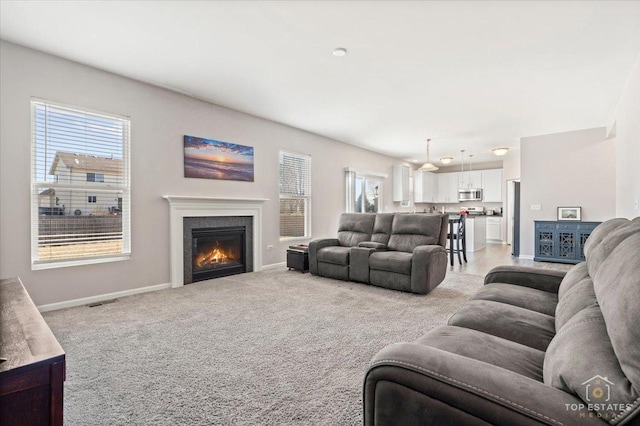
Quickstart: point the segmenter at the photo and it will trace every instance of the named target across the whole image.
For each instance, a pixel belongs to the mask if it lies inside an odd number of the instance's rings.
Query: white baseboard
[[[159,290],[167,289],[171,287],[171,283],[166,283],[138,288],[117,292],[99,295],[89,297],[54,303],[43,305],[37,307],[40,312],[45,312],[90,304],[122,297]]]
[[[262,270],[266,270],[280,268],[286,268],[286,262],[279,262],[281,263],[277,263],[268,265],[264,265],[262,266]]]
[[[532,255],[519,255],[519,258],[522,259],[529,260],[533,260],[534,258],[534,256]]]
[[[40,312],[45,312],[72,307],[80,306],[132,295],[171,288],[171,283],[165,283],[156,285],[117,292],[93,296],[77,299],[43,305],[37,307]],[[276,263],[262,266],[262,270],[276,269],[279,268],[286,268],[286,262]]]

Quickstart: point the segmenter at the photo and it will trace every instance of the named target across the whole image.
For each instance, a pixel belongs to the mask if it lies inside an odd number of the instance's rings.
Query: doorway
[[[512,256],[519,257],[520,241],[520,179],[507,180],[507,209],[506,213],[507,221],[507,242],[511,247]]]

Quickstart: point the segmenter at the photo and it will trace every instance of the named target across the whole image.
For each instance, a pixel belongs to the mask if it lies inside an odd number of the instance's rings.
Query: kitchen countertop
[[[414,212],[404,211],[403,211],[392,212],[395,214],[443,214],[440,212],[428,212],[418,211]],[[476,215],[472,215],[471,214],[467,215],[468,218],[481,217],[502,217],[504,216],[500,214],[486,215],[488,214]],[[459,213],[455,212],[445,212],[445,214],[449,214],[449,216],[459,217],[460,215]]]
[[[483,219],[487,217],[486,215],[466,215],[467,217],[467,219]],[[449,213],[449,218],[455,219],[459,219],[461,214]]]

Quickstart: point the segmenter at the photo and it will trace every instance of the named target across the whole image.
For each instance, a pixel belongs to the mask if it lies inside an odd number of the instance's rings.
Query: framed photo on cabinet
[[[581,221],[581,207],[557,207],[557,221]]]

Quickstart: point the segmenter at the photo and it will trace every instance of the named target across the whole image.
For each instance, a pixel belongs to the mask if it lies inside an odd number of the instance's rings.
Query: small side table
[[[300,245],[296,246],[291,246],[287,251],[287,267],[289,270],[294,269],[303,272],[303,273],[309,271],[308,246]]]

